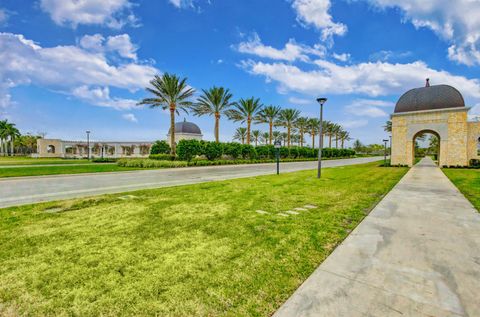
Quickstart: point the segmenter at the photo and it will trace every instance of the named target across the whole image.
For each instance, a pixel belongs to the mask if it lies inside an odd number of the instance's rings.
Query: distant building
[[[95,141],[89,142],[90,150],[90,157],[118,158],[129,157],[148,157],[153,142],[117,142]],[[76,158],[84,158],[88,156],[88,149],[87,142],[83,141],[68,141],[57,139],[37,139],[37,156],[40,157]]]
[[[179,141],[184,139],[189,140],[193,139],[198,140],[202,140],[203,135],[199,127],[195,124],[191,122],[187,122],[184,118],[184,121],[175,123],[175,142],[177,145]],[[170,134],[171,136],[170,130],[167,136],[167,141],[170,145],[171,147]]]

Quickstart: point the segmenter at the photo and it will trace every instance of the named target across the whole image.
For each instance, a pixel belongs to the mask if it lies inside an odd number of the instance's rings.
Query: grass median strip
[[[88,165],[82,165],[68,166],[68,164],[55,166],[22,167],[10,168],[0,168],[0,178],[11,177],[34,176],[48,175],[69,174],[89,173],[106,172],[117,172],[133,170],[137,170],[140,168],[129,167],[125,167],[119,166],[115,164],[100,164]]]
[[[444,168],[443,171],[446,175],[465,196],[475,207],[476,209],[480,211],[480,169],[462,169]]]
[[[171,316],[265,316],[273,313],[365,216],[368,212],[398,181],[406,172],[407,168],[379,168],[377,163],[325,169],[321,180],[316,179],[314,171],[306,171],[184,186],[132,192],[134,199],[118,199],[128,194],[108,195],[95,198],[0,209],[0,314],[53,316],[62,315],[102,315],[115,316],[146,315]],[[278,217],[279,212],[309,205],[309,209],[291,217]]]

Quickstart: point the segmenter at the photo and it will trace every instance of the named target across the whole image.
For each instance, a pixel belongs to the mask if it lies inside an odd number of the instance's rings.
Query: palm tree
[[[272,134],[273,140],[277,140],[281,141],[281,132],[276,130],[275,132],[274,130]]]
[[[304,135],[305,131],[307,131],[309,122],[309,119],[305,117],[301,117],[297,119],[295,123],[295,126],[298,130],[299,134],[300,146],[303,147]]]
[[[232,95],[229,90],[222,87],[215,87],[215,86],[207,90],[202,90],[203,94],[198,98],[197,103],[193,105],[192,110],[194,114],[198,116],[207,115],[213,115],[215,118],[215,126],[214,131],[216,142],[219,142],[219,122],[222,114],[225,114],[227,110],[234,104],[230,102]]]
[[[286,146],[286,141],[288,140],[289,136],[290,135],[286,132],[281,132],[280,136],[280,140],[284,141],[283,142],[283,146]]]
[[[255,146],[259,145],[258,144],[258,142],[261,136],[261,131],[257,130],[253,130],[252,133],[252,140],[255,142]]]
[[[385,131],[391,133],[392,131],[392,122],[393,121],[389,120],[385,122],[387,123],[383,126],[384,130]]]
[[[270,139],[271,141],[271,136],[269,132],[264,132],[263,134],[262,132],[261,139],[264,144],[269,144]]]
[[[237,128],[233,137],[234,140],[239,140],[243,145],[245,142],[245,140],[247,136],[247,129],[243,127],[238,127],[240,128]]]
[[[326,124],[325,135],[328,136],[329,140],[329,148],[333,147],[332,146],[332,139],[336,134],[339,127],[337,124],[331,122],[327,122]]]
[[[351,138],[349,132],[348,132],[344,130],[342,130],[339,135],[341,142],[341,147],[343,150],[344,146],[344,142],[347,141],[351,140]]]
[[[247,144],[250,144],[251,130],[251,125],[252,121],[258,114],[262,110],[262,105],[258,99],[252,97],[248,99],[241,99],[234,104],[234,109],[227,110],[226,113],[228,117],[236,122],[240,121],[242,123],[247,122],[247,134],[246,138]]]
[[[308,132],[312,138],[312,149],[315,148],[315,135],[318,134],[319,130],[320,120],[315,118],[310,118],[308,121],[308,126],[307,124],[308,130]]]
[[[10,155],[13,156],[14,154],[14,144],[15,138],[19,137],[20,136],[20,132],[19,131],[15,126],[15,124],[11,123],[7,123],[5,127],[5,134],[8,135],[10,144]]]
[[[8,136],[7,131],[8,120],[1,120],[0,123],[0,153],[4,156],[5,156],[6,150],[5,151],[6,140]]]
[[[274,123],[278,117],[281,110],[281,108],[277,106],[269,105],[271,106],[264,107],[259,113],[255,119],[256,123],[268,123],[269,125],[269,142],[270,146],[272,144],[273,134],[273,127]]]
[[[287,146],[290,147],[291,141],[291,130],[294,124],[299,117],[300,113],[300,111],[295,109],[283,109],[280,113],[278,119],[278,125],[285,127],[287,130]]]
[[[175,132],[175,114],[179,114],[178,110],[182,110],[188,113],[188,109],[192,106],[192,102],[188,99],[194,94],[195,90],[187,85],[186,82],[187,78],[180,79],[178,76],[165,73],[161,77],[157,75],[150,81],[151,87],[147,87],[146,90],[151,93],[154,97],[144,99],[137,104],[140,105],[150,105],[151,108],[155,108],[160,107],[164,110],[169,109],[170,113],[170,132],[171,154],[176,155]]]
[[[340,125],[336,124],[335,123],[333,132],[335,137],[335,146],[338,150],[338,142],[340,138],[340,134],[343,130],[343,129]]]

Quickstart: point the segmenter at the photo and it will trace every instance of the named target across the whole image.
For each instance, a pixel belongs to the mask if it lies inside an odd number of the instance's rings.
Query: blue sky
[[[256,96],[264,103],[300,109],[305,116],[318,116],[317,96],[329,97],[324,111],[326,119],[340,123],[351,132],[352,137],[366,143],[379,143],[385,136],[382,127],[400,95],[408,89],[423,86],[426,77],[431,78],[431,84],[449,84],[458,88],[464,96],[472,118],[480,114],[480,1],[464,0],[451,1],[447,0],[211,0],[97,0],[0,0],[0,116],[15,122],[22,132],[43,132],[50,138],[83,139],[85,130],[91,130],[93,138],[99,140],[146,140],[165,139],[169,122],[168,114],[161,110],[138,107],[134,104],[145,95],[144,88],[155,73],[169,72],[188,78],[188,83],[197,90],[220,85],[231,89],[235,98]],[[213,119],[209,117],[195,117],[180,114],[201,127],[206,139],[213,139]],[[238,124],[223,119],[220,128],[221,139],[228,142]],[[258,129],[267,131],[267,127],[259,124]]]

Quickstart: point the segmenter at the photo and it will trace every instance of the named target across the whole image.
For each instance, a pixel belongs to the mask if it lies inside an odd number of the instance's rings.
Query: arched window
[[[55,146],[51,145],[48,145],[47,148],[47,153],[49,153],[54,154],[55,152]]]

